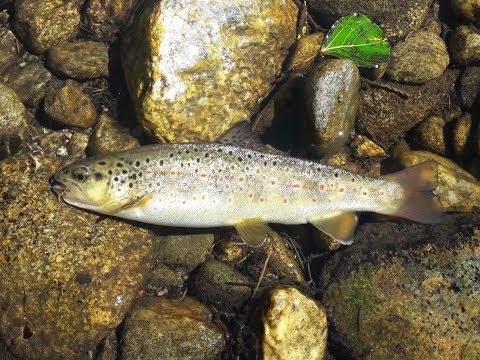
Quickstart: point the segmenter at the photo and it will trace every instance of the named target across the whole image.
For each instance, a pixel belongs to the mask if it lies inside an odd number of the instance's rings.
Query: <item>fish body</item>
[[[438,222],[442,209],[433,193],[436,166],[430,161],[429,165],[399,176],[373,178],[316,162],[232,145],[205,142],[201,143],[157,144],[81,160],[67,166],[57,172],[54,179],[54,190],[69,204],[106,214],[151,224],[187,227],[205,227],[236,226],[243,238],[247,237],[245,230],[265,223],[298,224],[311,223],[343,242],[350,242],[356,223],[355,211],[366,211],[398,215],[424,222]],[[421,201],[415,201],[419,193]],[[266,231],[264,226],[259,231]]]

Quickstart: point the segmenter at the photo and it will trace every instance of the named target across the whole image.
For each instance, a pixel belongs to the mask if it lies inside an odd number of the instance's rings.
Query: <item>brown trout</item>
[[[157,144],[77,161],[59,170],[55,175],[52,186],[59,197],[69,204],[101,213],[146,223],[180,227],[208,227],[235,226],[243,240],[251,246],[260,246],[272,232],[266,223],[297,224],[310,223],[345,245],[352,242],[357,220],[356,211],[368,211],[397,216],[424,223],[436,223],[441,221],[443,214],[441,203],[434,193],[437,176],[437,164],[432,160],[390,175],[374,178],[316,162],[223,143],[200,143]],[[242,144],[250,142],[249,146],[257,146],[256,140],[248,137],[240,139]],[[224,142],[235,143],[235,135],[229,135]]]

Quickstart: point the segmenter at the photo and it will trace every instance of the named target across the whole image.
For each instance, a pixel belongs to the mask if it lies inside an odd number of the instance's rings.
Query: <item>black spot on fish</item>
[[[94,176],[96,181],[98,181],[102,179],[103,177],[103,175],[99,172],[95,172]]]
[[[135,163],[135,164],[138,168],[140,165],[140,161],[137,160]]]
[[[106,162],[105,161],[101,161],[97,163],[100,165],[106,165]]]
[[[132,188],[133,187],[133,183],[129,183],[129,188]]]
[[[194,152],[198,152],[198,148],[194,148],[193,150]]]
[[[251,154],[247,154],[247,156],[250,160],[252,157],[252,155]]]
[[[112,175],[113,171],[112,173],[112,170],[109,170],[108,173],[110,175]]]
[[[204,156],[206,157],[204,158],[206,158],[210,157],[209,156],[208,152],[207,154],[206,152]]]
[[[162,160],[160,160],[160,166],[163,166],[164,165],[164,161]]]
[[[169,158],[171,158],[175,157],[174,156],[173,152],[172,154],[171,152],[169,156],[171,157]]]
[[[220,153],[224,151],[221,149],[217,149],[217,153],[218,152]]]
[[[184,152],[187,154],[191,153],[190,152],[188,149]]]
[[[147,157],[145,161],[147,162],[145,163],[147,163],[151,162],[150,161],[149,157],[148,159]]]
[[[126,170],[122,170],[122,174],[126,174],[129,172]]]
[[[240,162],[242,162],[243,161],[242,157],[239,157],[236,159]]]
[[[321,168],[319,167],[318,166],[316,170],[319,172],[321,171]]]
[[[234,154],[232,153],[234,152],[230,150],[228,153],[230,155]]]
[[[131,177],[131,179],[135,180],[137,178],[136,174],[132,174]]]
[[[196,158],[196,162],[199,163],[200,161],[200,159],[198,158]]]
[[[142,177],[143,175],[142,171],[141,173],[140,171],[138,174],[139,177]]]
[[[335,178],[338,178],[339,174],[337,172],[334,174]]]
[[[118,181],[118,177],[114,177],[113,181],[114,180],[116,183]]]
[[[351,182],[355,182],[355,179],[353,178],[352,177]]]
[[[121,163],[117,163],[116,166],[119,167],[123,167],[123,164]]]
[[[183,162],[180,164],[181,168],[185,167],[184,166],[184,163]]]
[[[267,166],[268,164],[268,162],[266,160],[264,163],[264,166]]]
[[[274,160],[272,163],[273,166],[276,166],[277,164],[276,160],[275,162]]]

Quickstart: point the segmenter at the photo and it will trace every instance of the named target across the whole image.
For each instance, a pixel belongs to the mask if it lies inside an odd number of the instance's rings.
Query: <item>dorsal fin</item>
[[[266,152],[268,150],[262,142],[259,136],[251,131],[251,127],[250,120],[246,119],[248,120],[243,120],[237,123],[232,127],[228,130],[216,140],[217,142],[228,145],[232,145]]]

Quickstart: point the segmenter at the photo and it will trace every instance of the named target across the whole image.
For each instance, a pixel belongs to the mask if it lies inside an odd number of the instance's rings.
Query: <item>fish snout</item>
[[[60,181],[57,177],[57,175],[56,175],[50,180],[50,184],[52,188],[58,196],[62,196],[65,193],[69,191],[68,187]]]

